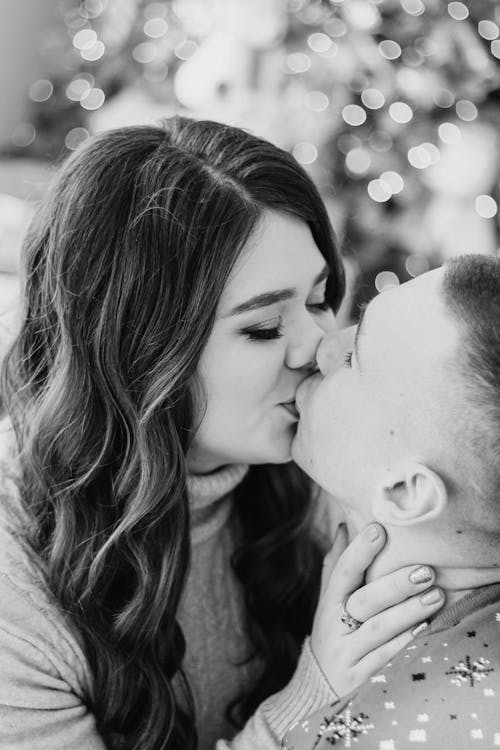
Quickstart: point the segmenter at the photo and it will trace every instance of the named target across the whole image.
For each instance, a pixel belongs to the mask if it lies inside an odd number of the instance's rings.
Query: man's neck
[[[368,569],[366,575],[367,582],[377,579],[399,568],[414,564],[424,564],[431,565],[435,572],[435,584],[443,589],[446,595],[446,609],[470,592],[487,585],[500,582],[500,552],[497,559],[476,564],[473,560],[468,559],[464,556],[463,562],[450,565],[441,564],[446,558],[446,553],[440,550],[434,558],[431,552],[427,553],[429,549],[435,550],[435,545],[418,545],[416,554],[406,538],[397,539],[397,533],[387,529],[387,541],[385,546]],[[349,542],[359,532],[358,523],[354,525],[347,520]]]

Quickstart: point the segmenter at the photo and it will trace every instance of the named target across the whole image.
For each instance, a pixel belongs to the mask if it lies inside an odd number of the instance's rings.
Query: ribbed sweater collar
[[[241,464],[229,465],[209,474],[199,475],[189,475],[187,479],[187,488],[190,505],[191,517],[191,541],[193,545],[204,541],[212,536],[224,525],[228,518],[231,510],[231,495],[236,486],[241,482],[248,470],[248,466]]]
[[[445,609],[442,613],[439,612],[431,622],[430,628],[422,633],[434,633],[455,626],[465,617],[482,608],[496,601],[500,600],[500,583],[494,583],[474,589],[453,605],[449,609]]]

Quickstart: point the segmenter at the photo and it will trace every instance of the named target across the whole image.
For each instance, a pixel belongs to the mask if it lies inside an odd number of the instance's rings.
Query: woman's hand
[[[387,664],[393,656],[412,640],[416,628],[423,623],[443,605],[445,598],[441,589],[433,587],[434,571],[427,566],[413,565],[401,568],[367,584],[362,585],[367,568],[385,544],[386,536],[383,527],[376,523],[369,526],[339,555],[339,547],[345,547],[345,532],[338,530],[341,535],[325,558],[320,598],[315,615],[311,637],[311,648],[324,674],[339,698],[349,694]],[[343,603],[348,614],[362,624],[351,631],[342,621]]]

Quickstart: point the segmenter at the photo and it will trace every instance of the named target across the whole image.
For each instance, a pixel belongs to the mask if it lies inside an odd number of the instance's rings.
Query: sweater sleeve
[[[2,574],[0,578],[0,600],[2,604],[0,611],[0,747],[10,750],[105,750],[105,745],[96,728],[94,717],[85,702],[81,661],[68,633],[63,626],[52,618],[48,610],[44,610],[28,591],[19,590],[10,578]]]
[[[281,747],[281,741],[286,731],[291,724],[317,710],[323,705],[335,703],[338,698],[323,674],[310,648],[309,639],[306,639],[293,677],[285,688],[263,702],[238,735],[230,741],[218,740],[216,744],[216,750],[276,750]]]

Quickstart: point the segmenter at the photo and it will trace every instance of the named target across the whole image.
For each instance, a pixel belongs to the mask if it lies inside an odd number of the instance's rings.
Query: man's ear
[[[374,518],[382,524],[397,526],[404,526],[421,523],[432,520],[441,515],[447,506],[448,496],[444,482],[438,474],[424,465],[415,463],[404,467],[384,486],[377,492],[373,505]]]

